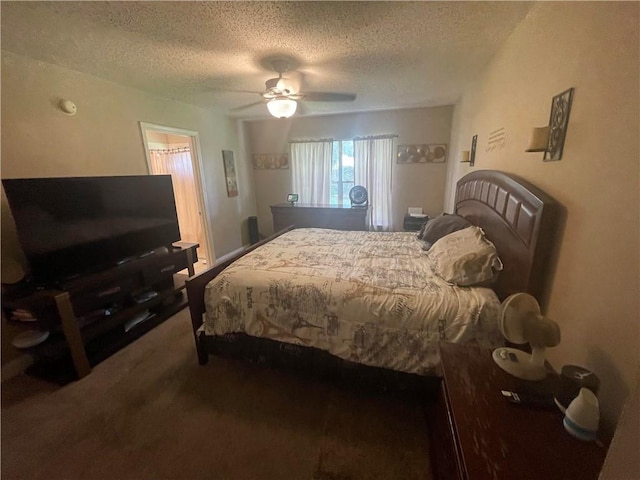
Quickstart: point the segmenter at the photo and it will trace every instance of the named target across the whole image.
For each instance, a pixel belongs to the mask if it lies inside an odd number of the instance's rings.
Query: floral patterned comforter
[[[432,272],[429,261],[414,233],[408,232],[389,233],[340,231],[320,229],[299,229],[288,232],[239,259],[208,284],[205,291],[206,311],[204,329],[209,336],[240,332],[292,344],[316,347],[344,359],[363,364],[425,375],[433,375],[439,362],[438,345],[439,340],[455,342],[473,341],[488,347],[497,346],[501,340],[497,325],[500,304],[494,292],[487,288],[451,286]]]

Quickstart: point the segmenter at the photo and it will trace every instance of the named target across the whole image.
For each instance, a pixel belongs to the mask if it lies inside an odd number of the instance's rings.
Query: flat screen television
[[[29,263],[30,277],[35,283],[44,284],[115,265],[119,262],[180,240],[180,236],[171,175],[141,175],[132,176],[4,179],[2,182],[16,226],[19,241]]]

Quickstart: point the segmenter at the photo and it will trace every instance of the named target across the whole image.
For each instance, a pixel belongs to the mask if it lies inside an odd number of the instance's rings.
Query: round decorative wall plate
[[[367,204],[368,197],[367,190],[362,186],[357,185],[352,188],[349,193],[349,197],[352,205],[357,205],[359,206]]]

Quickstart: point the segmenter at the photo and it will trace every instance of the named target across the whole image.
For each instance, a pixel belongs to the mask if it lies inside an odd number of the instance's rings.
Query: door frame
[[[214,264],[216,259],[214,247],[212,241],[213,236],[210,225],[208,207],[209,203],[208,199],[207,190],[202,173],[204,169],[202,162],[202,157],[198,132],[179,128],[148,123],[140,121],[139,123],[144,147],[148,173],[152,175],[152,169],[147,136],[147,131],[184,136],[189,137],[192,148],[190,153],[197,193],[198,207],[201,213],[200,217],[204,224],[204,234],[207,245],[202,246],[205,250],[205,254],[208,263],[207,268]]]

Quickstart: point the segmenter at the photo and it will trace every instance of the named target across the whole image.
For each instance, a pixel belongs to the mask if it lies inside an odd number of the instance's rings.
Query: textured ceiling
[[[453,104],[466,84],[476,76],[533,5],[529,2],[154,2],[2,2],[1,6],[2,48],[15,53],[200,106],[217,106],[226,110],[261,100],[256,92],[264,90],[264,81],[277,75],[265,68],[264,58],[276,55],[285,55],[294,60],[296,70],[302,73],[301,91],[357,93],[355,102],[304,102],[304,115]],[[229,111],[230,115],[245,118],[266,116],[266,107],[262,104],[236,112]]]

